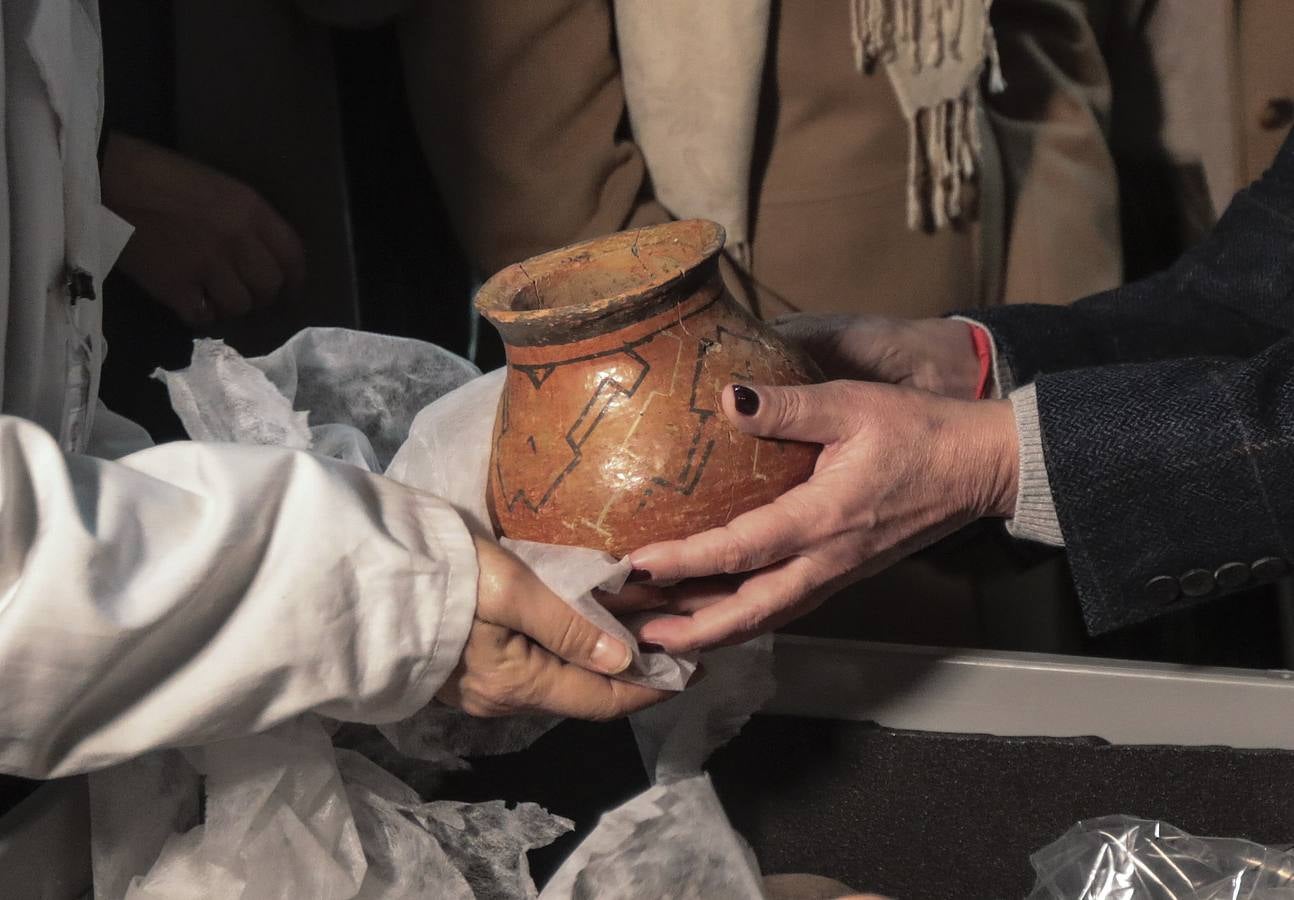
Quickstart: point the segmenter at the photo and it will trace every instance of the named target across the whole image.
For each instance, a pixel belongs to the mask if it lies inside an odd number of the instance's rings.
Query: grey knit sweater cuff
[[[1008,532],[1014,537],[1054,546],[1064,546],[1064,539],[1059,524],[1044,457],[1035,388],[1032,383],[1010,393],[1009,398],[1014,412],[1018,436],[1019,452],[1018,487],[1014,517],[1007,522]]]

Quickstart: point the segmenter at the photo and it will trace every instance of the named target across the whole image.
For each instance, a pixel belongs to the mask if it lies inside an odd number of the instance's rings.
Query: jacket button
[[[1279,97],[1268,100],[1259,118],[1259,124],[1264,130],[1273,131],[1282,129],[1294,122],[1294,98],[1286,97]]]
[[[1213,574],[1218,587],[1224,590],[1233,590],[1247,583],[1251,579],[1250,566],[1239,562],[1232,562],[1221,565]]]
[[[1274,580],[1284,575],[1288,569],[1288,565],[1284,559],[1277,557],[1265,557],[1251,563],[1251,570],[1255,578],[1266,581]]]
[[[1183,574],[1179,580],[1180,588],[1183,595],[1192,598],[1197,598],[1205,596],[1213,592],[1215,587],[1215,582],[1213,574],[1203,569],[1192,569]]]
[[[1170,576],[1156,576],[1147,581],[1144,587],[1145,594],[1151,600],[1165,604],[1171,603],[1178,598],[1180,590],[1178,580]]]

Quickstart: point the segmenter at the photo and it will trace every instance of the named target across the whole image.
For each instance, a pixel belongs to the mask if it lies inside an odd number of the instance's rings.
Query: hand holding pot
[[[723,412],[734,425],[747,434],[823,444],[812,478],[772,502],[690,538],[653,544],[630,554],[633,566],[659,583],[703,579],[678,585],[664,611],[675,613],[644,624],[638,637],[675,653],[743,641],[807,613],[841,587],[874,573],[980,517],[1012,514],[1017,482],[1016,430],[1012,410],[1006,401],[962,402],[911,388],[851,381],[799,387],[732,386],[723,393]]]
[[[869,315],[842,315],[822,316],[796,314],[778,319],[773,325],[782,337],[797,345],[819,364],[828,377],[881,382],[912,387],[959,399],[975,399],[979,387],[980,363],[971,338],[971,326],[963,321],[948,319],[908,320]]]
[[[475,539],[480,570],[476,616],[464,652],[453,674],[437,695],[440,700],[475,716],[494,717],[527,712],[542,712],[583,719],[608,720],[645,708],[670,696],[669,692],[643,687],[609,677],[624,671],[632,661],[629,648],[588,622],[550,591],[519,559],[487,538]]]

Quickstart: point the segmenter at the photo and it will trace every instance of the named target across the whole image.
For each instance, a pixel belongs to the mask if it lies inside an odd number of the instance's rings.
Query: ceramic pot
[[[717,264],[725,233],[716,222],[690,220],[624,232],[563,248],[505,268],[478,291],[476,308],[499,330],[506,348],[508,372],[494,431],[488,489],[490,513],[497,533],[516,539],[604,549],[617,557],[654,541],[683,537],[719,525],[782,494],[811,475],[819,446],[750,437],[734,429],[720,410],[720,392],[732,383],[802,384],[817,380],[815,367],[736,303],[724,287]]]

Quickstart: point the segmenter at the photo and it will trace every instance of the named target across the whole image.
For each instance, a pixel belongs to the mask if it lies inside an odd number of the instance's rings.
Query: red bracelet
[[[983,399],[987,396],[992,368],[992,347],[989,333],[981,326],[968,323],[972,345],[979,362],[979,371],[975,399]]]

